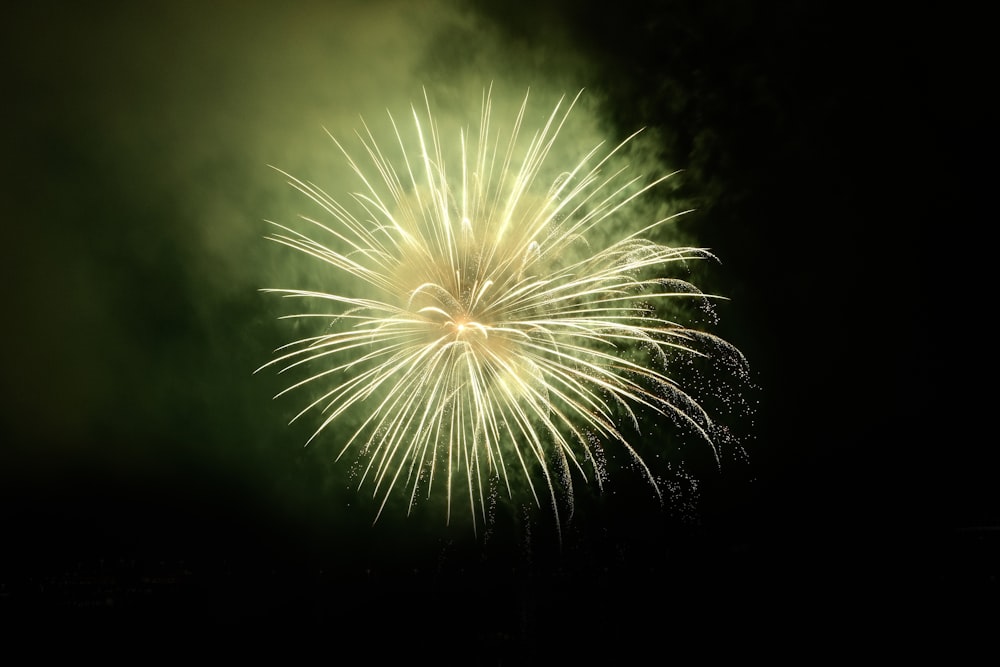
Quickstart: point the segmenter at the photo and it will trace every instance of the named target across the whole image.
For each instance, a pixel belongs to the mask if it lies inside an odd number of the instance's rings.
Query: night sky
[[[973,317],[955,298],[973,279],[954,220],[960,185],[987,178],[956,167],[981,137],[977,110],[953,113],[965,71],[940,55],[949,29],[925,17],[851,2],[621,1],[604,6],[557,0],[523,2],[439,2],[137,3],[40,3],[0,27],[5,94],[2,106],[5,323],[0,424],[0,608],[10,620],[176,629],[291,626],[321,631],[331,643],[360,642],[373,656],[418,644],[467,664],[527,664],[553,646],[577,653],[649,650],[663,661],[696,630],[724,637],[745,629],[766,645],[785,635],[846,642],[885,637],[886,619],[914,630],[998,599],[1000,516],[993,464],[973,423],[988,402],[970,385],[950,382],[954,355],[975,372],[983,344],[959,334]],[[560,546],[543,514],[502,513],[489,539],[429,514],[371,522],[373,506],[347,487],[331,446],[302,447],[310,424],[285,425],[297,404],[270,400],[284,384],[272,373],[252,374],[288,336],[275,299],[257,291],[307,270],[265,239],[268,220],[292,220],[306,204],[268,164],[317,181],[329,191],[356,189],[324,128],[341,137],[390,110],[403,117],[425,89],[444,112],[477,111],[481,93],[492,81],[501,116],[530,88],[543,112],[555,97],[586,89],[581,115],[590,134],[618,140],[645,127],[644,157],[658,167],[685,169],[673,196],[697,207],[682,231],[722,260],[704,273],[705,289],[726,295],[715,331],[744,351],[752,370],[754,414],[734,422],[747,456],[731,455],[720,469],[699,452],[672,453],[675,493],[663,510],[626,478],[608,496],[584,498]]]

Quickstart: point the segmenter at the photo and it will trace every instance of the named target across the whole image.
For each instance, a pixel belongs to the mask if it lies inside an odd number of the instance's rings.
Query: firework
[[[269,363],[303,376],[277,395],[312,391],[295,420],[311,412],[322,415],[310,442],[361,405],[366,416],[342,445],[338,458],[351,451],[361,463],[359,488],[369,484],[379,503],[376,522],[393,494],[403,494],[411,510],[416,501],[443,492],[449,520],[455,504],[467,505],[473,518],[487,516],[497,488],[501,496],[550,503],[559,521],[560,498],[572,498],[573,476],[602,485],[601,450],[615,445],[628,453],[658,495],[657,480],[624,434],[637,429],[640,410],[666,416],[691,429],[714,448],[710,415],[674,378],[670,360],[677,355],[703,355],[702,343],[718,339],[662,315],[672,301],[710,298],[683,279],[669,276],[670,268],[713,257],[703,248],[665,246],[648,239],[652,231],[677,215],[633,226],[635,231],[604,245],[593,242],[599,230],[626,215],[628,205],[670,176],[647,182],[611,165],[632,136],[608,152],[597,145],[551,183],[540,183],[541,168],[577,99],[561,101],[523,149],[519,137],[528,99],[524,99],[509,135],[492,129],[490,92],[486,92],[476,133],[456,131],[458,159],[449,163],[426,93],[423,113],[413,107],[412,141],[390,115],[400,158],[389,160],[366,124],[358,136],[373,170],[370,176],[332,135],[363,187],[343,204],[311,183],[280,173],[324,211],[325,221],[302,217],[305,232],[279,224],[269,239],[310,256],[349,279],[350,294],[298,289],[264,289],[312,304],[308,310],[288,318],[320,318],[323,328],[280,348]]]

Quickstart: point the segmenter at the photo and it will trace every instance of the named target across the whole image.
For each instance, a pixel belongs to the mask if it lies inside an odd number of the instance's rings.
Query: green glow
[[[324,210],[328,220],[302,219],[306,232],[279,223],[269,239],[310,256],[350,279],[350,294],[288,288],[263,290],[314,304],[289,319],[321,321],[325,328],[281,347],[266,365],[302,375],[279,394],[315,390],[295,419],[318,411],[321,420],[310,441],[331,430],[353,408],[363,407],[367,415],[339,451],[361,459],[359,488],[369,484],[379,503],[376,521],[392,496],[403,495],[411,509],[418,499],[442,492],[449,521],[454,504],[467,505],[473,520],[488,517],[495,489],[511,500],[550,504],[558,522],[561,495],[572,507],[573,476],[601,485],[606,474],[600,467],[605,443],[629,453],[659,497],[656,478],[622,432],[621,423],[638,424],[637,410],[670,417],[714,447],[711,416],[672,374],[669,362],[675,353],[701,356],[722,351],[743,363],[740,353],[716,337],[667,318],[663,311],[676,301],[712,299],[690,283],[663,273],[669,268],[712,257],[704,248],[663,246],[646,237],[681,213],[635,225],[633,232],[603,244],[607,228],[668,175],[647,183],[612,165],[632,137],[610,151],[595,147],[552,182],[542,182],[541,170],[576,100],[560,103],[525,145],[520,135],[529,98],[525,97],[509,137],[491,128],[491,98],[487,92],[476,132],[458,131],[454,147],[443,143],[428,100],[423,115],[414,108],[412,134],[392,120],[401,160],[391,162],[368,129],[359,135],[373,171],[367,173],[334,137],[364,187],[344,204],[308,182],[287,174],[290,183]],[[458,147],[457,160],[445,160],[444,151]]]

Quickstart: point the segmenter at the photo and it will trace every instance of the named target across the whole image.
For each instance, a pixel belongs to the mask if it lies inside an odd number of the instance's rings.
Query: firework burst
[[[376,521],[392,495],[402,493],[409,506],[433,493],[445,493],[448,518],[456,502],[469,507],[473,521],[488,514],[494,489],[510,499],[522,495],[537,504],[550,503],[559,521],[560,498],[572,498],[573,476],[603,484],[600,449],[613,443],[627,452],[659,495],[657,480],[623,433],[623,423],[638,426],[637,411],[667,416],[701,436],[714,449],[711,418],[673,376],[670,361],[676,354],[703,355],[703,343],[719,339],[665,317],[665,303],[709,297],[684,280],[667,276],[669,267],[712,257],[705,249],[667,246],[648,240],[651,231],[677,215],[645,224],[611,244],[595,245],[598,228],[625,214],[625,207],[670,176],[646,182],[610,165],[630,139],[603,153],[599,144],[553,182],[540,184],[539,172],[576,100],[561,101],[523,149],[518,149],[527,96],[508,136],[501,137],[490,127],[491,99],[485,93],[477,132],[457,131],[459,159],[449,162],[427,98],[424,116],[413,107],[413,141],[404,140],[401,127],[391,120],[401,157],[393,164],[366,126],[358,135],[374,171],[370,177],[334,138],[363,187],[344,205],[313,184],[286,174],[290,184],[316,203],[330,220],[302,218],[309,233],[278,224],[269,239],[304,253],[350,279],[350,294],[296,289],[264,289],[314,306],[288,318],[320,318],[324,328],[280,348],[268,364],[303,376],[280,393],[313,390],[297,418],[316,411],[322,416],[310,442],[362,404],[366,415],[343,444],[338,457],[352,451],[361,463],[359,488],[368,483],[379,503]]]

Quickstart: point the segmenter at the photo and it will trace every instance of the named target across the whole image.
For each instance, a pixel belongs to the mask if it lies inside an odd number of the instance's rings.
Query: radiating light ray
[[[423,114],[412,106],[413,139],[389,116],[400,155],[393,162],[365,123],[358,137],[373,170],[370,177],[337,138],[331,137],[363,187],[344,205],[313,184],[276,170],[332,219],[327,223],[301,216],[310,233],[277,222],[270,240],[316,259],[351,284],[337,293],[287,288],[263,291],[331,306],[332,311],[307,310],[284,318],[329,321],[326,331],[283,344],[263,367],[304,374],[275,396],[312,389],[313,395],[291,421],[317,411],[322,416],[309,444],[350,411],[363,405],[368,414],[342,444],[338,458],[351,451],[361,460],[359,488],[369,485],[378,503],[376,521],[398,489],[410,508],[443,484],[448,521],[460,496],[474,521],[487,518],[490,486],[504,489],[512,500],[526,494],[537,505],[547,498],[559,523],[561,498],[572,509],[573,478],[556,473],[569,470],[603,485],[592,444],[611,442],[628,452],[659,497],[656,478],[622,430],[622,421],[639,430],[639,412],[671,417],[704,440],[716,453],[712,419],[670,367],[675,354],[706,356],[720,350],[745,363],[739,352],[712,334],[691,328],[666,315],[678,301],[718,299],[668,272],[714,256],[704,248],[665,246],[645,236],[689,211],[632,226],[635,230],[607,245],[599,245],[594,230],[626,218],[629,205],[675,174],[645,181],[611,165],[635,134],[603,154],[599,143],[548,185],[540,183],[543,166],[579,95],[564,106],[562,100],[520,150],[528,97],[521,104],[508,137],[493,132],[491,91],[484,95],[477,132],[458,131],[459,159],[449,164],[427,93]],[[632,360],[642,350],[650,361]]]

